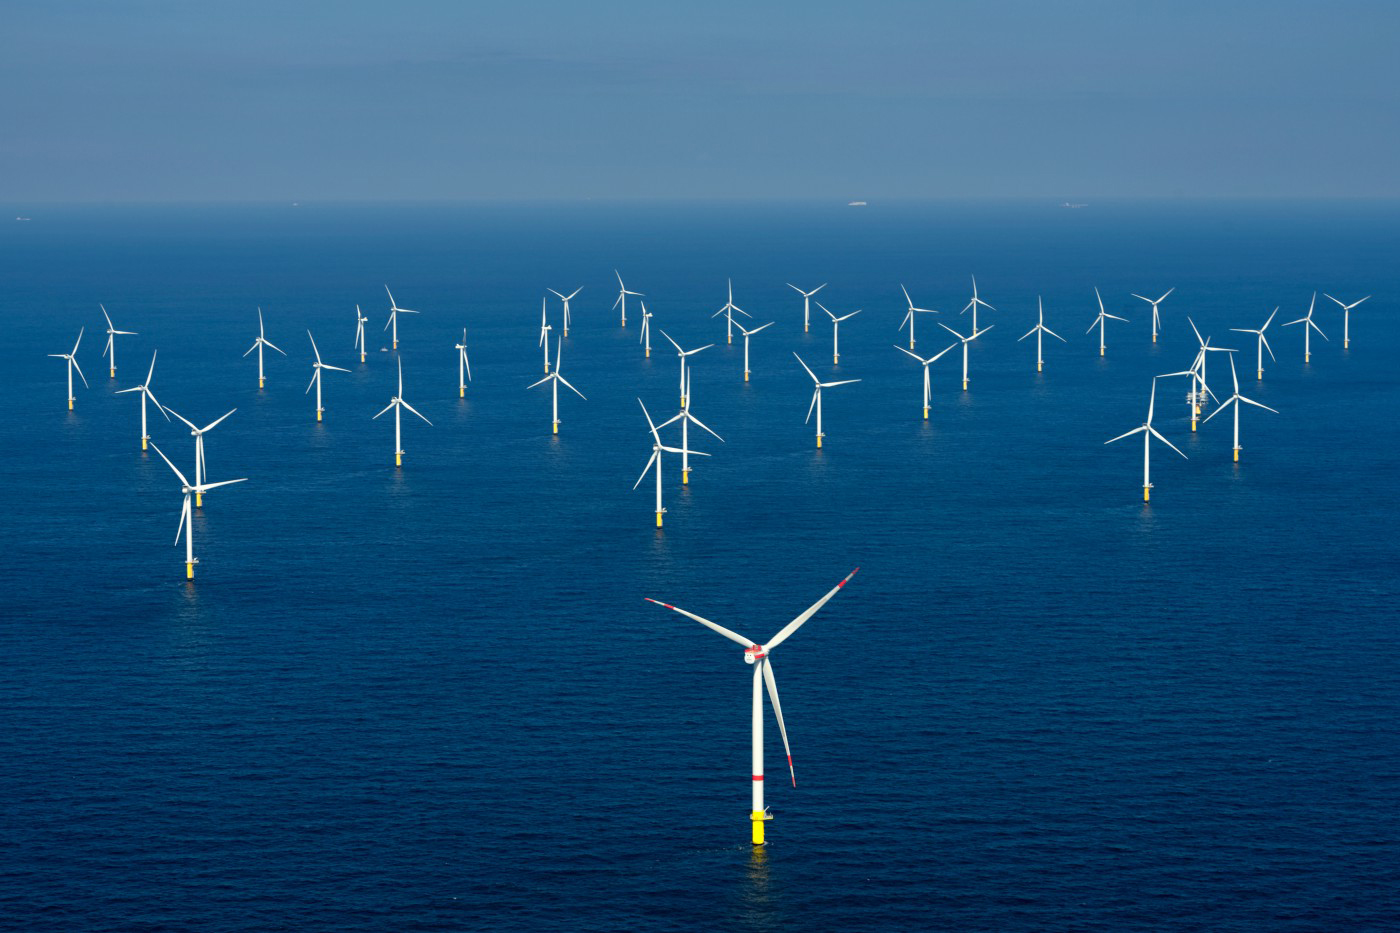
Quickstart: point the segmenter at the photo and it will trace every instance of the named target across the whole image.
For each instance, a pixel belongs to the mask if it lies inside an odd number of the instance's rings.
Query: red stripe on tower
[[[765,776],[761,775],[754,775],[752,779],[755,781],[763,781]]]

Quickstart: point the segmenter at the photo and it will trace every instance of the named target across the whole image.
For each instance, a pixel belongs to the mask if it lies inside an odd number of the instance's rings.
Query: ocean
[[[1400,635],[1396,628],[1400,454],[1400,205],[1393,202],[1097,202],[1073,211],[1048,202],[755,203],[11,207],[32,220],[0,224],[3,528],[0,707],[0,926],[25,930],[1385,930],[1400,917]],[[790,786],[771,710],[767,730],[768,846],[749,845],[750,672],[739,646],[643,598],[667,601],[763,642],[857,566],[854,580],[774,654],[798,786]],[[1103,443],[1143,423],[1153,376],[1189,367],[1198,346],[1187,317],[1217,346],[1237,348],[1241,392],[1279,412],[1245,408],[1238,465],[1227,413],[1191,432],[1184,379],[1159,382],[1154,424],[1188,459],[1153,441],[1151,503],[1142,502],[1140,438]],[[154,451],[141,452],[138,395],[155,349],[154,395],[201,426],[236,408],[206,439],[209,479],[248,479],[210,492],[194,516],[196,580],[185,582],[179,482]],[[655,528],[650,436],[637,399],[659,420],[678,410],[678,361],[662,330],[692,349],[692,411],[724,441],[694,430],[690,484],[667,456],[664,529]],[[954,342],[936,321],[967,333],[972,274],[984,300],[965,393],[957,349],[933,364],[931,417],[922,421],[920,365],[902,353],[903,284],[920,307],[916,352],[927,357]],[[581,287],[563,349],[564,391],[556,437],[538,342],[541,297]],[[744,324],[776,322],[751,340],[751,382],[718,310],[731,279]],[[790,282],[842,315],[839,366],[824,313],[806,334]],[[636,298],[620,328],[615,268],[653,313],[652,358],[642,356]],[[151,411],[153,441],[188,473],[194,439]],[[794,352],[824,380],[861,379],[825,392],[821,450],[805,417],[813,389]],[[395,469],[392,414],[399,360],[407,402],[403,469]],[[82,384],[68,412],[63,360],[82,326]],[[324,423],[315,422],[309,328],[326,363]],[[1032,328],[1039,296],[1054,332],[1038,374]],[[260,306],[271,342],[261,391],[252,344]],[[1277,305],[1261,382],[1250,335]],[[1298,326],[1315,290],[1319,326],[1307,365]],[[399,353],[388,351],[386,283],[402,307]],[[100,301],[123,331],[109,379]],[[1207,375],[1221,401],[1231,393],[1226,353],[1212,355]],[[473,379],[459,400],[456,345],[465,326]],[[369,318],[367,363],[352,352],[357,303]],[[1155,345],[1146,302],[1173,287]],[[1343,349],[1341,312],[1322,292],[1360,304]],[[1098,356],[1096,285],[1109,312],[1106,356]]]

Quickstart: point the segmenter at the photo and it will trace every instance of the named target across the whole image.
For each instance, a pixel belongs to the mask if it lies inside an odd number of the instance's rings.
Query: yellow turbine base
[[[818,435],[816,439],[816,445],[819,450],[822,446],[822,436]]]
[[[839,365],[839,355],[834,355],[833,357],[833,361],[834,365]]]
[[[1105,348],[1101,347],[1100,350],[1100,355],[1102,358],[1105,354]]]
[[[563,335],[566,339],[569,335],[568,328],[565,328],[563,332]]]
[[[1233,454],[1234,452],[1234,462],[1239,462],[1239,452],[1240,448],[1235,448]]]
[[[746,382],[750,381],[750,375],[749,371],[746,370],[744,374],[744,381]]]
[[[1262,376],[1263,372],[1261,368],[1260,370],[1257,371],[1257,380],[1262,381]]]
[[[559,423],[554,421],[552,426],[553,430],[553,434],[558,434],[558,429]]]
[[[1344,349],[1349,349],[1349,337],[1348,339],[1344,339]]]
[[[115,378],[115,369],[111,368],[109,372],[109,377],[111,378]]]
[[[142,436],[142,450],[145,451],[148,449],[148,437]]]
[[[968,384],[968,380],[963,380],[962,387],[963,385],[963,391],[967,391]]]
[[[397,350],[397,342],[395,339],[392,343],[392,349]]]
[[[804,323],[804,333],[810,332],[809,331],[809,325],[806,323]]]
[[[727,343],[731,345],[732,345],[732,335],[728,335]]]
[[[194,575],[193,570],[193,562],[186,562],[186,569],[187,571],[186,576],[187,580],[192,580]]]
[[[1192,432],[1196,432],[1197,428],[1197,420],[1193,417],[1191,424],[1191,428]]]
[[[1038,360],[1037,367],[1037,371],[1038,373],[1043,371],[1043,361]]]
[[[1152,342],[1155,343],[1157,342],[1157,334],[1154,333],[1152,336]]]
[[[317,419],[316,419],[318,423],[322,422],[322,416],[323,410],[319,409],[317,411]]]
[[[910,343],[910,347],[908,347],[912,350],[915,349],[915,342],[913,338],[911,337]]]
[[[546,361],[544,364],[544,371],[547,375],[549,372],[549,368],[550,364]]]
[[[1305,353],[1305,364],[1310,362],[1310,353]]]
[[[396,467],[401,467],[402,463],[402,452],[400,451],[395,453],[395,461]]]
[[[927,421],[929,418],[929,409],[927,406],[923,408],[923,420]]]
[[[68,402],[68,410],[72,411],[74,408],[74,399],[69,397]]]
[[[361,357],[361,363],[365,363],[366,361],[365,353],[362,350]]]
[[[196,507],[202,508],[202,493],[196,493],[196,502],[195,500]]]
[[[1144,490],[1144,495],[1143,493],[1144,502],[1150,501],[1150,487],[1145,485]]]
[[[265,387],[264,385],[265,381],[263,377],[259,377],[259,388],[261,389]]]
[[[756,846],[760,846],[765,844],[765,824],[772,816],[764,811],[752,811],[750,816],[752,827],[752,844]]]
[[[459,398],[464,398],[465,394],[465,386],[459,386]]]
[[[683,484],[688,486],[688,479],[690,470],[686,468],[683,472]]]
[[[663,513],[659,510],[656,514],[656,527],[660,529],[663,525]]]
[[[650,357],[650,349],[648,346],[645,351],[645,357],[648,358]]]

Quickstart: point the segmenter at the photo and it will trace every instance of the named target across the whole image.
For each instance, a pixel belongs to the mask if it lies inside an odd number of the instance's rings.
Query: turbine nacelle
[[[767,656],[766,649],[760,645],[753,645],[744,651],[744,659],[746,664],[753,665],[758,661],[763,659]]]

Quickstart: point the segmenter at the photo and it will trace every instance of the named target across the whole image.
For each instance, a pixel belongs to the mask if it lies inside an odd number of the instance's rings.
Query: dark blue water
[[[1382,930],[1400,916],[1400,640],[1396,620],[1400,206],[1097,204],[1081,211],[1012,203],[842,207],[743,205],[48,209],[3,226],[3,617],[0,621],[0,918],[15,929],[385,930],[690,929]],[[770,717],[769,847],[749,846],[749,673],[738,647],[642,598],[667,600],[763,641],[857,565],[857,578],[776,654],[799,786],[786,785]],[[1156,424],[1190,459],[1154,449],[1152,504],[1142,504],[1140,442],[1102,443],[1142,423],[1152,374],[1185,368],[1195,352],[1187,314],[1218,344],[1243,348],[1243,391],[1281,413],[1245,410],[1242,463],[1232,464],[1228,414],[1191,434],[1181,381],[1159,391]],[[704,438],[689,488],[667,462],[665,530],[654,529],[652,487],[631,488],[651,449],[636,398],[669,417],[678,403],[675,355],[638,349],[639,308],[617,325],[614,266],[682,344],[721,343],[694,358],[694,412],[726,440]],[[187,586],[176,536],[180,487],[155,453],[141,454],[135,395],[154,347],[158,397],[201,424],[238,408],[207,440],[211,479],[250,478],[210,494],[195,521],[198,580]],[[932,419],[920,421],[920,367],[892,348],[904,307],[900,284],[958,328],[973,272],[992,305],[964,395],[955,352],[936,364]],[[541,294],[581,286],[562,372],[588,397],[561,396],[561,434],[553,437],[536,341]],[[404,422],[405,468],[394,470],[392,422],[369,420],[394,394],[394,355],[384,351],[385,281],[408,309],[400,330],[407,399],[435,423]],[[753,339],[753,382],[714,318],[732,275],[737,303],[774,326]],[[829,325],[803,335],[793,281],[839,312],[865,308],[841,328],[842,364],[831,366]],[[1371,300],[1354,312],[1347,351],[1336,307],[1320,298],[1310,366],[1295,327],[1314,289]],[[803,421],[812,389],[793,350],[826,378],[862,378],[827,395],[823,451]],[[60,359],[85,324],[80,360],[91,383],[68,414]],[[1264,382],[1253,380],[1252,345],[1228,327],[1257,327],[1278,304]],[[308,326],[328,363],[325,424],[314,423]],[[275,344],[263,392],[249,357],[259,305]],[[1030,328],[1038,294],[1057,333],[1037,376]],[[100,301],[124,330],[116,381],[106,378]],[[1101,360],[1090,325],[1095,284],[1118,315]],[[192,438],[156,418],[154,440],[188,470]],[[1150,343],[1145,295],[1170,288],[1161,343]],[[459,401],[454,344],[466,326],[475,381]],[[356,302],[371,316],[368,363],[351,354]],[[918,350],[931,355],[949,342],[923,317]],[[1212,358],[1211,384],[1225,398],[1228,366]]]

